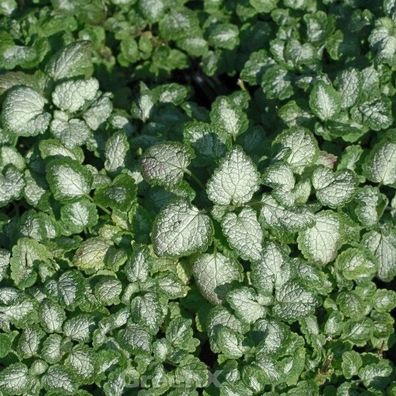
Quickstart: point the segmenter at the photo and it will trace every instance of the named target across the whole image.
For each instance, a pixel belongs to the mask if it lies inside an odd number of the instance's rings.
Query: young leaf
[[[338,114],[341,108],[341,99],[339,93],[333,88],[331,84],[326,83],[322,81],[318,81],[314,86],[310,94],[309,100],[309,104],[311,109],[317,117],[324,121],[328,120],[332,118]]]
[[[239,281],[241,278],[241,269],[237,262],[219,253],[201,255],[195,262],[193,268],[193,274],[198,287],[201,293],[207,300],[213,304],[220,304],[231,287],[233,283]]]
[[[312,185],[316,191],[316,196],[321,204],[329,207],[333,209],[343,205],[352,199],[357,187],[357,179],[354,173],[348,170],[344,170],[333,173],[331,169],[321,166],[315,169],[312,175]]]
[[[191,162],[192,154],[188,147],[176,142],[174,143],[163,143],[152,146],[146,151],[142,159],[142,172],[143,176],[149,183],[161,185],[167,187],[172,187],[179,183],[183,178],[184,173],[189,172],[187,168]]]
[[[335,212],[329,211],[322,211],[315,215],[315,224],[305,230],[300,232],[298,238],[298,247],[306,259],[324,265],[334,260],[341,243],[341,225],[339,217]]]
[[[224,217],[221,224],[224,234],[227,238],[230,245],[244,260],[257,260],[260,256],[262,245],[263,233],[260,225],[258,221],[256,212],[250,208],[243,208],[241,212],[237,215],[233,213],[227,213]]]
[[[1,115],[2,123],[5,129],[19,136],[33,136],[44,133],[48,127],[51,119],[51,115],[43,110],[47,101],[37,92],[31,88],[24,86],[18,86],[8,92],[4,100]]]
[[[254,193],[258,190],[260,182],[259,175],[255,166],[249,157],[245,154],[241,148],[237,147],[232,150],[222,161],[209,180],[207,184],[207,193],[209,198],[213,203],[221,205],[241,205],[251,200]]]
[[[155,253],[160,256],[185,256],[206,250],[212,239],[212,226],[210,218],[206,215],[201,213],[198,209],[185,200],[181,199],[170,203],[159,213],[153,225],[152,238]]]
[[[47,179],[55,199],[61,202],[65,202],[86,196],[90,192],[92,183],[92,175],[87,168],[75,161],[68,159],[52,159],[47,165]]]

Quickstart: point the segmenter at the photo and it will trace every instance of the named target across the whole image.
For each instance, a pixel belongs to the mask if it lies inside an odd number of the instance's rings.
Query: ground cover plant
[[[396,125],[395,121],[396,45],[396,0],[195,0],[2,0],[0,10],[0,395],[107,395],[231,396],[278,395],[396,395],[394,312],[396,305]]]

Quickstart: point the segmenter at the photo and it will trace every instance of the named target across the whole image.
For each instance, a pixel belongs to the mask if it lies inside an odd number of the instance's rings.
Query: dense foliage
[[[392,310],[396,307],[396,160],[396,0],[25,0],[1,0],[0,9],[0,395],[108,395],[230,396],[279,395],[396,395],[395,338]]]

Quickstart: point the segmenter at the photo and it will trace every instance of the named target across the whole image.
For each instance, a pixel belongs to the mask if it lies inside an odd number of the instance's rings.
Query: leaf
[[[354,173],[349,170],[344,170],[333,173],[331,169],[321,166],[315,169],[312,175],[312,184],[316,192],[316,196],[320,203],[333,209],[343,205],[352,199],[355,193],[357,185],[357,179]]]
[[[92,102],[90,104],[89,108],[83,113],[83,118],[88,127],[95,131],[103,124],[104,124],[111,114],[113,107],[111,100],[111,93],[106,93],[99,96],[97,95],[96,99]]]
[[[344,277],[348,280],[360,280],[369,279],[375,275],[377,271],[377,266],[368,253],[364,252],[364,250],[356,248],[349,248],[341,253],[337,258],[335,266],[341,271]]]
[[[273,308],[273,314],[278,317],[284,320],[294,320],[314,313],[317,305],[318,305],[318,301],[315,295],[311,292],[307,290],[301,285],[298,282],[290,281],[283,284],[281,288],[276,293],[275,298],[276,302]]]
[[[395,59],[396,44],[395,27],[395,22],[389,18],[385,17],[384,18],[380,18],[375,21],[375,27],[372,31],[369,37],[369,42],[371,48],[374,52],[378,61],[381,62],[387,63],[390,65],[394,65]]]
[[[379,263],[378,272],[378,277],[384,281],[391,281],[396,274],[396,230],[390,227],[386,229],[386,227],[379,231],[371,231],[363,235],[362,240],[362,244],[367,247],[372,254],[377,258]]]
[[[227,23],[228,24],[222,23],[224,24],[217,24],[210,32],[208,39],[209,44],[222,49],[233,50],[239,43],[239,34],[238,27],[235,25]]]
[[[87,41],[75,41],[57,52],[49,61],[46,67],[46,72],[55,80],[61,80],[67,78],[83,75],[85,75],[91,67],[90,55],[90,43]]]
[[[153,293],[148,293],[143,296],[138,296],[132,299],[131,304],[131,319],[136,323],[147,329],[151,334],[155,335],[158,331],[163,318],[163,311],[159,299],[157,295]]]
[[[332,118],[337,114],[338,114],[341,108],[341,99],[339,93],[333,88],[331,84],[326,83],[322,81],[318,81],[314,86],[310,94],[309,99],[309,105],[314,114],[319,118],[324,121],[328,120]]]
[[[279,288],[290,278],[290,269],[288,263],[287,265],[285,254],[278,245],[272,242],[268,242],[263,249],[259,260],[252,262],[251,271],[251,278],[253,286],[264,295],[272,295],[274,288]]]
[[[385,139],[377,143],[366,158],[363,168],[365,175],[370,181],[386,185],[391,185],[396,183],[396,141],[393,139]]]
[[[95,205],[86,199],[82,199],[75,202],[65,204],[61,209],[61,220],[68,231],[72,234],[76,234],[80,233],[85,229],[92,227],[97,224],[98,220],[98,214]]]
[[[6,394],[11,395],[22,395],[26,393],[29,388],[30,380],[28,371],[28,367],[22,363],[15,363],[9,365],[3,369],[0,373],[0,390]]]
[[[259,300],[259,296],[255,293],[253,289],[245,287],[241,287],[231,291],[227,294],[226,299],[238,317],[243,321],[248,323],[253,324],[259,319],[265,316],[266,310],[260,302]]]
[[[329,211],[321,211],[315,215],[315,224],[300,232],[297,240],[299,248],[305,258],[319,264],[324,265],[334,260],[341,243],[341,224],[338,216],[335,212]]]
[[[73,379],[70,373],[63,367],[59,365],[53,365],[55,366],[50,366],[48,370],[44,375],[41,380],[44,386],[47,391],[54,391],[59,393],[72,394],[76,391],[76,384]]]
[[[52,257],[50,251],[43,245],[31,238],[20,238],[17,243],[13,248],[12,252],[12,256],[10,260],[11,276],[16,285],[23,289],[33,285],[37,279],[37,269],[40,263],[48,262]]]
[[[315,216],[308,208],[304,207],[286,208],[281,205],[269,194],[263,194],[260,202],[261,208],[259,216],[259,220],[263,228],[268,228],[281,231],[285,233],[287,232],[291,233],[303,230],[312,225],[315,220]]]
[[[348,379],[349,379],[358,374],[358,372],[363,363],[362,360],[361,356],[357,352],[353,351],[348,351],[343,353],[342,358],[342,367],[343,375]]]
[[[65,202],[86,196],[90,192],[92,183],[92,176],[87,168],[75,161],[68,159],[52,159],[47,165],[47,178],[51,191],[57,201]]]
[[[237,147],[232,150],[222,161],[209,180],[207,184],[207,193],[209,198],[213,203],[221,205],[234,205],[238,206],[251,200],[254,193],[258,190],[260,182],[259,175],[254,164],[249,157],[245,154],[241,148]]]
[[[151,344],[151,337],[149,333],[144,329],[140,326],[135,324],[129,324],[125,329],[121,330],[120,335],[120,340],[122,344],[129,353],[137,354],[142,353],[144,354],[150,352]]]
[[[245,349],[242,344],[243,339],[242,335],[241,335],[230,329],[222,326],[217,330],[216,335],[217,343],[219,346],[221,353],[225,355],[226,358],[231,359],[238,359],[242,357],[244,353]]]
[[[226,138],[230,137],[234,139],[239,135],[245,132],[248,127],[248,120],[245,114],[240,107],[235,104],[231,97],[221,96],[212,104],[212,108],[210,114],[210,118],[215,128]]]
[[[25,86],[19,86],[7,92],[6,96],[3,102],[1,117],[2,123],[5,129],[19,136],[35,136],[39,134],[43,134],[47,129],[51,119],[51,115],[43,110],[47,101],[37,92],[33,89]]]
[[[115,172],[119,171],[125,167],[127,153],[129,149],[129,145],[128,140],[126,135],[124,131],[119,131],[110,136],[106,143],[105,152],[105,161],[104,165],[106,170],[109,172]]]
[[[57,85],[52,93],[52,101],[54,105],[65,112],[74,113],[82,109],[87,102],[92,101],[95,97],[99,88],[99,83],[96,79],[92,78],[87,80],[75,80],[63,82]]]
[[[220,304],[231,287],[233,283],[239,281],[241,278],[241,269],[237,262],[230,259],[219,253],[212,254],[204,254],[198,257],[193,266],[193,273],[197,286],[201,293],[207,300],[213,304]]]
[[[40,322],[42,326],[46,331],[50,333],[57,332],[61,332],[63,323],[66,316],[64,311],[59,305],[48,300],[46,300],[40,304],[39,313]]]
[[[212,239],[212,226],[210,218],[206,215],[202,214],[199,210],[184,199],[180,199],[170,203],[160,211],[153,225],[152,238],[155,253],[160,256],[177,256],[175,257],[185,256],[206,250]]]
[[[76,306],[82,301],[84,294],[85,290],[84,279],[80,272],[74,271],[65,271],[59,278],[57,285],[59,295],[62,305],[70,309],[72,309]]]
[[[149,275],[150,268],[149,253],[147,247],[143,246],[136,246],[131,256],[128,260],[125,266],[124,270],[126,275],[129,282],[145,282]]]
[[[383,98],[374,99],[363,103],[353,110],[352,114],[352,118],[357,122],[362,124],[368,128],[377,131],[384,129],[386,129],[391,126],[393,121],[392,114],[391,100],[386,97],[381,97]]]
[[[167,187],[171,187],[181,182],[184,174],[189,172],[187,168],[191,162],[192,154],[188,147],[180,143],[175,142],[173,143],[163,143],[152,146],[147,150],[142,158],[142,173],[147,182]]]
[[[356,202],[355,213],[359,220],[362,225],[366,227],[372,227],[378,223],[383,213],[384,209],[387,205],[388,201],[387,197],[383,194],[381,194],[378,188],[365,185],[356,195],[355,200]]]
[[[229,213],[225,215],[221,223],[222,229],[231,247],[245,260],[256,260],[260,257],[260,253],[262,248],[263,233],[259,224],[256,213],[253,209],[247,208],[243,208],[239,214]]]
[[[275,138],[274,143],[279,145],[280,147],[279,157],[288,163],[296,174],[301,174],[307,166],[313,165],[319,153],[317,142],[313,135],[308,130],[301,128],[298,128],[284,131]]]
[[[108,207],[125,212],[131,209],[136,200],[137,188],[134,180],[129,174],[123,173],[116,176],[110,185],[105,185],[96,189],[94,197],[94,202],[104,207]]]
[[[78,268],[89,273],[97,271],[103,268],[105,264],[105,258],[108,251],[111,245],[111,243],[107,241],[100,237],[92,237],[92,238],[85,240],[79,247],[75,253],[73,260],[74,265]]]
[[[65,113],[59,112],[54,113],[55,118],[51,122],[50,126],[50,130],[53,135],[63,143],[66,148],[72,149],[78,146],[85,144],[89,138],[91,134],[90,130],[87,126],[84,121],[77,119],[68,119],[68,117]],[[74,154],[71,158],[75,158]]]
[[[16,168],[12,165],[8,165],[0,174],[0,207],[6,206],[10,202],[21,198],[23,190],[25,186],[25,182],[22,173]]]

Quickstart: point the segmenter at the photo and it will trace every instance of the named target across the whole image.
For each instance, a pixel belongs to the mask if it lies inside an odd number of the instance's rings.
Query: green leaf
[[[233,101],[231,97],[221,96],[212,104],[212,108],[210,114],[210,118],[215,129],[219,131],[219,135],[229,138],[235,139],[239,135],[245,132],[248,127],[248,120],[244,111]]]
[[[97,224],[98,220],[98,215],[96,207],[93,203],[86,199],[82,199],[75,202],[65,204],[61,209],[61,220],[67,230],[70,234],[76,234],[81,233],[85,229],[92,227]]]
[[[266,312],[265,307],[261,304],[258,296],[253,289],[246,287],[241,287],[231,291],[227,294],[226,299],[237,316],[243,321],[252,324],[256,322],[259,319],[265,316]]]
[[[302,128],[293,129],[284,131],[275,138],[274,143],[279,145],[280,149],[278,157],[288,163],[296,174],[302,174],[305,168],[314,164],[319,153],[317,142],[311,132]]]
[[[268,67],[262,78],[261,82],[261,86],[264,92],[269,99],[275,99],[284,100],[289,98],[293,95],[294,91],[292,83],[293,76],[285,69],[283,67],[276,65]]]
[[[320,203],[333,209],[342,206],[351,200],[355,193],[357,185],[357,179],[354,173],[349,170],[344,170],[333,173],[331,169],[321,166],[315,169],[312,175],[312,184],[316,192],[316,196]]]
[[[188,147],[178,142],[174,142],[170,143],[163,143],[152,146],[147,150],[142,158],[142,172],[143,176],[147,182],[167,187],[171,187],[181,182],[184,174],[189,172],[187,168],[191,162],[192,154]]]
[[[100,96],[97,95],[95,101],[91,102],[89,108],[83,113],[83,118],[88,127],[95,131],[110,117],[113,107],[111,100],[111,93],[106,93]]]
[[[185,256],[206,250],[212,239],[212,226],[210,218],[206,215],[201,213],[199,210],[184,199],[180,199],[170,203],[160,211],[153,225],[152,238],[155,253],[160,256]]]
[[[12,252],[12,256],[10,260],[11,277],[17,286],[23,289],[33,285],[37,279],[37,269],[41,263],[47,263],[52,257],[52,255],[46,247],[33,239],[29,238],[20,238],[17,243],[13,248]]]
[[[25,184],[24,178],[22,173],[13,165],[7,165],[0,174],[0,207],[6,206],[11,201],[20,199],[22,195]]]
[[[367,247],[370,252],[378,259],[379,266],[378,267],[378,277],[384,281],[391,281],[396,274],[396,229],[389,227],[385,227],[379,231],[371,231],[363,235],[362,240],[362,244]]]
[[[210,32],[208,39],[209,44],[215,47],[224,49],[229,50],[233,50],[239,43],[239,32],[237,26],[229,23],[224,23],[222,24],[217,24]]]
[[[315,224],[300,232],[298,238],[298,247],[306,259],[322,265],[328,264],[329,262],[333,261],[341,244],[341,223],[337,213],[330,211],[321,211],[315,215]]]
[[[70,149],[80,146],[86,143],[90,136],[91,132],[85,123],[85,122],[78,119],[70,119],[69,121],[67,114],[59,111],[56,111],[54,115],[54,119],[51,121],[50,128],[51,133],[64,144],[64,146]],[[75,158],[74,154],[71,158]]]
[[[136,246],[133,250],[132,256],[128,259],[124,269],[126,275],[129,282],[145,282],[149,275],[150,268],[149,253],[148,249],[144,246]]]
[[[138,296],[132,299],[131,304],[131,319],[136,323],[147,329],[150,333],[155,335],[158,331],[163,318],[163,311],[159,299],[157,295],[153,293],[148,293],[143,296]]]
[[[110,136],[106,143],[105,152],[105,161],[104,165],[106,170],[109,172],[115,172],[119,171],[125,167],[127,157],[127,153],[129,149],[129,145],[128,140],[126,135],[124,131],[119,131]]]
[[[243,340],[243,336],[230,329],[227,327],[221,326],[216,332],[216,339],[219,346],[221,352],[226,358],[231,359],[238,359],[242,357],[244,353],[246,348],[244,348],[242,344]]]
[[[328,120],[335,117],[339,112],[341,108],[341,99],[339,93],[333,88],[331,84],[326,83],[322,81],[318,81],[314,86],[310,94],[309,99],[309,105],[314,114],[319,118],[324,121]]]
[[[83,383],[91,383],[97,369],[96,364],[95,354],[92,350],[85,346],[76,346],[67,357],[64,364],[67,369],[71,371],[69,372]]]
[[[231,289],[233,283],[239,281],[241,278],[241,268],[237,262],[219,253],[212,254],[203,254],[194,262],[193,269],[193,273],[197,286],[201,293],[207,300],[213,304],[220,304],[229,290]]]
[[[92,78],[87,80],[66,81],[57,85],[52,93],[52,101],[55,106],[64,111],[70,113],[74,113],[82,109],[87,102],[92,101],[95,97],[99,88],[99,83],[96,79]]]
[[[278,203],[275,198],[268,194],[263,194],[260,202],[261,208],[259,218],[259,220],[263,228],[270,228],[284,233],[291,233],[307,229],[307,227],[312,226],[315,221],[315,216],[309,209],[303,206],[292,208],[286,208]]]
[[[46,373],[43,376],[41,380],[44,387],[47,391],[51,391],[69,395],[73,394],[77,388],[76,384],[71,375],[66,368],[60,365],[53,365],[55,366],[50,366]]]
[[[84,75],[91,69],[91,62],[90,43],[87,41],[75,41],[57,52],[49,61],[46,67],[46,71],[50,77],[51,77],[55,80],[61,80],[67,78]]]
[[[51,115],[43,110],[47,101],[40,94],[33,89],[25,86],[19,86],[7,92],[6,96],[3,102],[1,117],[2,124],[6,130],[19,136],[33,136],[44,133],[47,129],[51,119]]]
[[[86,196],[90,192],[92,183],[92,175],[89,170],[78,162],[68,159],[52,159],[47,165],[47,178],[51,191],[57,201],[65,202]]]
[[[24,395],[28,391],[30,383],[28,368],[25,364],[21,363],[15,363],[9,365],[3,369],[0,373],[0,390],[6,395]]]
[[[213,203],[221,205],[234,205],[239,206],[251,200],[254,193],[259,189],[260,181],[259,175],[255,166],[249,157],[245,154],[241,148],[236,147],[224,158],[207,183],[207,193],[209,198]]]
[[[385,139],[377,143],[370,152],[365,161],[363,166],[364,174],[370,181],[386,185],[392,185],[396,183],[396,141],[393,137],[389,139]]]
[[[104,207],[107,207],[125,212],[131,209],[136,200],[137,188],[134,180],[130,175],[123,173],[115,177],[111,184],[102,186],[96,189],[94,197],[95,203]]]
[[[50,333],[57,332],[61,332],[63,323],[66,317],[65,313],[62,307],[55,303],[48,300],[44,300],[40,305],[39,310],[39,314],[40,322],[42,326],[46,331]]]
[[[386,97],[382,97],[380,98],[371,100],[363,103],[356,108],[358,109],[353,109],[352,114],[352,118],[357,122],[362,124],[368,128],[372,130],[379,131],[383,129],[386,129],[391,126],[393,121],[392,112],[392,103],[390,99]]]
[[[348,351],[343,353],[342,358],[342,371],[345,378],[349,379],[358,374],[358,372],[363,363],[362,360],[361,356],[357,352],[353,351]]]
[[[388,203],[387,197],[383,194],[381,194],[378,188],[370,186],[364,186],[356,195],[355,200],[356,202],[355,213],[359,220],[362,225],[366,227],[372,227],[378,223]]]
[[[313,314],[318,304],[318,300],[314,294],[306,289],[300,284],[294,281],[290,281],[283,284],[281,288],[275,293],[275,304],[273,307],[273,314],[278,317],[284,320],[294,320]]]
[[[149,333],[145,329],[138,325],[134,324],[129,324],[125,329],[121,330],[120,335],[120,340],[125,349],[130,353],[135,354],[143,353],[144,354],[150,352],[151,346],[151,337]]]
[[[344,277],[348,280],[358,280],[370,279],[376,274],[377,270],[377,266],[375,262],[371,258],[368,252],[366,252],[362,249],[354,248],[349,248],[341,253],[337,258],[335,265],[342,273]]]
[[[245,260],[256,260],[260,258],[260,254],[262,247],[263,233],[260,225],[258,221],[256,212],[250,208],[243,208],[239,214],[231,213],[226,214],[222,220],[221,227],[231,247]]]
[[[259,260],[252,262],[251,271],[251,278],[253,286],[260,292],[266,295],[272,295],[274,288],[278,289],[290,278],[290,269],[286,262],[286,258],[284,253],[278,245],[272,242],[268,242],[264,247],[261,256]]]
[[[75,253],[73,260],[73,264],[79,269],[89,273],[97,271],[101,269],[105,266],[105,258],[108,251],[111,245],[110,242],[100,237],[92,237],[92,238],[85,240],[79,247]]]
[[[82,300],[84,295],[85,289],[84,278],[79,271],[69,271],[63,272],[58,281],[57,286],[58,291],[61,303],[67,308],[72,309],[79,304]]]
[[[375,27],[372,31],[369,37],[369,42],[371,48],[375,54],[378,61],[381,62],[387,63],[392,66],[395,64],[396,59],[395,55],[396,49],[396,28],[394,20],[384,17],[385,18],[380,18],[375,21]]]

